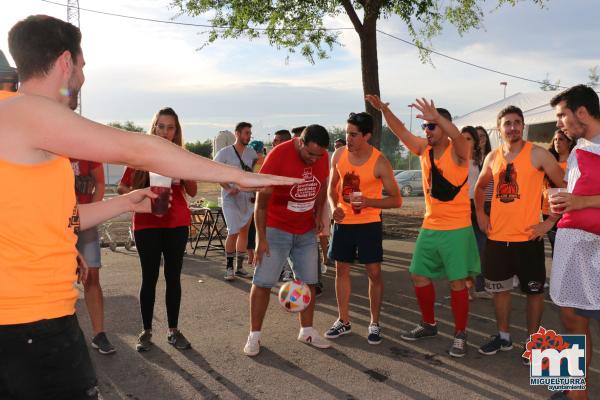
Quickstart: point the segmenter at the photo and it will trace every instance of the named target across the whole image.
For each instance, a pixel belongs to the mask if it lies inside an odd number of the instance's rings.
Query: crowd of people
[[[329,156],[330,135],[324,127],[316,124],[275,132],[272,149],[266,154],[263,142],[252,141],[252,123],[240,122],[235,129],[235,143],[220,150],[212,161],[182,150],[183,136],[177,112],[168,107],[155,114],[148,135],[128,133],[90,121],[73,113],[84,78],[81,33],[74,25],[40,14],[18,22],[9,32],[9,47],[19,73],[20,87],[6,85],[0,93],[0,180],[4,188],[0,206],[0,398],[35,399],[49,398],[98,399],[97,378],[75,313],[76,281],[81,279],[93,332],[90,345],[102,354],[116,353],[105,332],[103,298],[99,273],[101,264],[97,225],[120,214],[133,211],[133,230],[141,267],[142,282],[139,295],[142,328],[136,347],[139,352],[151,350],[155,297],[161,262],[166,282],[167,342],[182,351],[193,346],[177,326],[182,295],[180,278],[191,217],[186,197],[197,195],[197,181],[219,183],[228,236],[225,242],[225,281],[251,277],[249,331],[243,353],[256,357],[261,350],[262,326],[274,285],[292,276],[310,286],[311,302],[299,315],[299,341],[324,350],[352,331],[350,312],[350,264],[364,265],[369,287],[370,321],[365,339],[373,346],[384,341],[379,319],[384,288],[381,269],[383,259],[382,210],[400,207],[403,202],[389,160],[369,142],[374,132],[374,118],[366,112],[351,113],[346,120],[346,139],[335,141],[335,151]],[[448,280],[455,331],[447,354],[459,358],[466,356],[470,296],[492,299],[498,331],[478,352],[490,356],[514,348],[510,332],[511,293],[516,275],[520,289],[527,297],[527,328],[529,335],[539,330],[547,281],[543,237],[548,233],[553,249],[550,295],[559,308],[566,333],[587,335],[587,366],[592,359],[590,321],[600,319],[600,179],[596,171],[600,161],[600,104],[595,90],[580,84],[556,95],[550,103],[556,112],[558,129],[548,150],[524,140],[524,113],[513,105],[498,111],[497,127],[503,143],[493,151],[484,127],[455,127],[450,112],[423,98],[415,101],[425,137],[414,135],[376,94],[365,97],[408,150],[420,157],[426,211],[409,268],[421,318],[419,325],[399,335],[403,340],[414,341],[439,335],[434,308],[436,297],[434,281]],[[338,317],[323,335],[313,325],[315,302],[322,288],[322,266],[334,264]],[[158,197],[149,187],[149,171],[172,177],[170,208],[162,218],[151,213],[151,202]],[[121,163],[128,166],[119,184],[118,196],[105,201],[101,162]],[[553,398],[586,399],[586,391],[559,392]],[[255,270],[245,268],[246,260]]]

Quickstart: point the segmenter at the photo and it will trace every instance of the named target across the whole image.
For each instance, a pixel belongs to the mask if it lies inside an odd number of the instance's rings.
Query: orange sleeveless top
[[[544,180],[544,184],[542,194],[542,214],[545,215],[549,215],[550,213],[549,201],[548,196],[546,190],[551,187],[549,180],[545,176]],[[567,162],[565,161],[563,162],[559,162],[559,165],[563,171],[564,173],[566,170],[567,166]]]
[[[507,242],[520,242],[529,241],[527,228],[540,222],[541,204],[540,200],[543,186],[544,173],[533,166],[531,161],[533,145],[527,141],[512,163],[508,164],[504,156],[502,147],[497,149],[492,168],[493,178],[495,186],[492,200],[490,220],[492,228],[489,236],[491,240]]]
[[[471,214],[468,183],[464,184],[459,192],[453,200],[445,202],[436,199],[431,196],[431,165],[429,157],[429,152],[432,146],[427,146],[420,158],[422,173],[422,177],[426,207],[424,219],[422,227],[426,229],[437,230],[450,230],[459,229],[471,226]],[[452,158],[452,143],[451,141],[439,160],[434,160],[436,166],[445,179],[454,185],[459,186],[464,182],[468,175],[468,162],[463,166],[458,166]]]
[[[361,210],[360,214],[354,214],[350,201],[350,194],[353,192],[361,192],[364,197],[376,199],[382,199],[383,184],[382,181],[374,176],[375,166],[378,159],[381,153],[376,148],[372,147],[372,153],[368,160],[362,165],[355,165],[350,162],[347,148],[343,149],[341,156],[336,166],[341,182],[338,186],[338,190],[339,200],[337,206],[344,210],[345,216],[341,224],[363,224],[381,221],[381,210],[377,208],[365,208]]]
[[[76,236],[72,225],[78,225],[78,219],[73,217],[76,205],[73,172],[68,158],[57,157],[49,161],[34,165],[16,164],[0,159],[0,325],[19,324],[60,317],[74,314],[78,291],[74,286],[76,279]]]
[[[19,93],[8,91],[0,90],[0,100],[3,100],[14,96],[18,94]]]

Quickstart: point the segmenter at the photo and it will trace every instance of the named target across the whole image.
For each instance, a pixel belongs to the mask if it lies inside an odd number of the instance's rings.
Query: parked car
[[[408,170],[398,173],[395,177],[397,182],[402,196],[407,197],[413,195],[423,195],[422,179],[422,175],[421,170]]]

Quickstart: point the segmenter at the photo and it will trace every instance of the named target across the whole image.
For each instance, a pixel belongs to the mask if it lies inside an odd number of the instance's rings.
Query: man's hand
[[[421,99],[416,99],[416,102],[412,106],[419,110],[421,114],[416,115],[416,119],[417,118],[435,123],[437,123],[441,117],[434,104],[433,100],[428,101],[424,98]]]
[[[550,219],[546,219],[546,220],[540,223],[531,226],[527,228],[529,235],[528,240],[542,240],[543,236],[554,226],[555,221]]]
[[[567,212],[581,209],[586,208],[585,200],[585,196],[580,196],[565,192],[559,192],[549,197],[549,204],[554,210],[558,209],[562,209],[561,213]]]
[[[316,234],[320,234],[324,227],[324,225],[322,220],[322,216],[318,215],[315,215],[315,228]]]
[[[253,263],[254,268],[258,268],[261,261],[262,261],[263,255],[270,256],[269,246],[267,240],[265,239],[261,239],[259,238],[255,249],[255,253]]]
[[[366,95],[365,98],[375,109],[381,112],[388,108],[389,104],[390,103],[385,103],[376,95]]]
[[[342,222],[345,216],[345,214],[341,207],[336,207],[334,211],[333,212],[333,218],[336,223],[338,223]]]
[[[77,284],[81,283],[85,286],[88,277],[89,267],[86,262],[82,255],[81,255],[78,250],[77,255],[77,266],[76,270],[77,278]]]
[[[490,232],[492,227],[491,226],[489,216],[484,212],[480,212],[482,213],[477,213],[477,220],[479,228],[486,236],[488,236]]]

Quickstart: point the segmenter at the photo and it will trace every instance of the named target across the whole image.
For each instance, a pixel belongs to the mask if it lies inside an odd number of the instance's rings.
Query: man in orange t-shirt
[[[406,145],[409,150],[420,157],[426,206],[426,211],[411,263],[410,270],[422,319],[415,328],[401,335],[402,339],[410,341],[436,336],[438,332],[434,311],[435,291],[432,279],[447,278],[451,289],[451,304],[455,325],[454,339],[448,353],[454,357],[465,357],[467,349],[467,337],[466,330],[469,306],[466,278],[478,275],[480,271],[479,256],[470,217],[470,204],[467,181],[469,160],[471,151],[468,142],[452,122],[450,113],[442,108],[436,108],[433,101],[418,100],[412,106],[422,112],[416,117],[424,120],[423,128],[427,139],[418,137],[409,132],[404,125],[377,96],[367,96],[367,100],[376,108],[381,110],[388,125],[394,134]]]
[[[488,237],[483,257],[486,288],[493,296],[498,332],[490,341],[480,347],[479,352],[485,355],[492,355],[498,352],[511,350],[513,346],[509,331],[511,303],[511,292],[515,275],[519,278],[521,291],[527,295],[527,319],[528,333],[533,334],[538,330],[543,312],[544,286],[546,278],[543,235],[552,228],[557,219],[554,215],[541,224],[541,196],[544,174],[558,187],[564,187],[563,172],[556,160],[547,150],[527,142],[523,138],[524,120],[522,111],[518,107],[508,106],[500,111],[497,118],[497,125],[502,137],[502,146],[488,154],[485,160],[475,190],[475,202],[479,227]],[[485,188],[492,179],[495,183],[490,216],[484,213]],[[523,363],[528,365],[529,359],[523,358]]]
[[[360,263],[365,264],[369,281],[369,296],[371,316],[367,339],[369,344],[380,344],[382,339],[379,320],[383,291],[383,281],[381,275],[381,263],[383,259],[381,210],[400,207],[402,202],[390,163],[379,151],[369,144],[373,129],[373,119],[370,114],[364,112],[356,114],[351,112],[347,121],[346,130],[347,145],[337,149],[332,158],[329,188],[329,201],[335,222],[330,250],[330,257],[336,263],[336,294],[338,305],[339,317],[330,329],[325,333],[325,337],[333,339],[351,332],[351,325],[349,319],[349,308],[351,287],[350,264],[355,261],[356,253]],[[382,196],[382,188],[389,194],[385,197]]]

